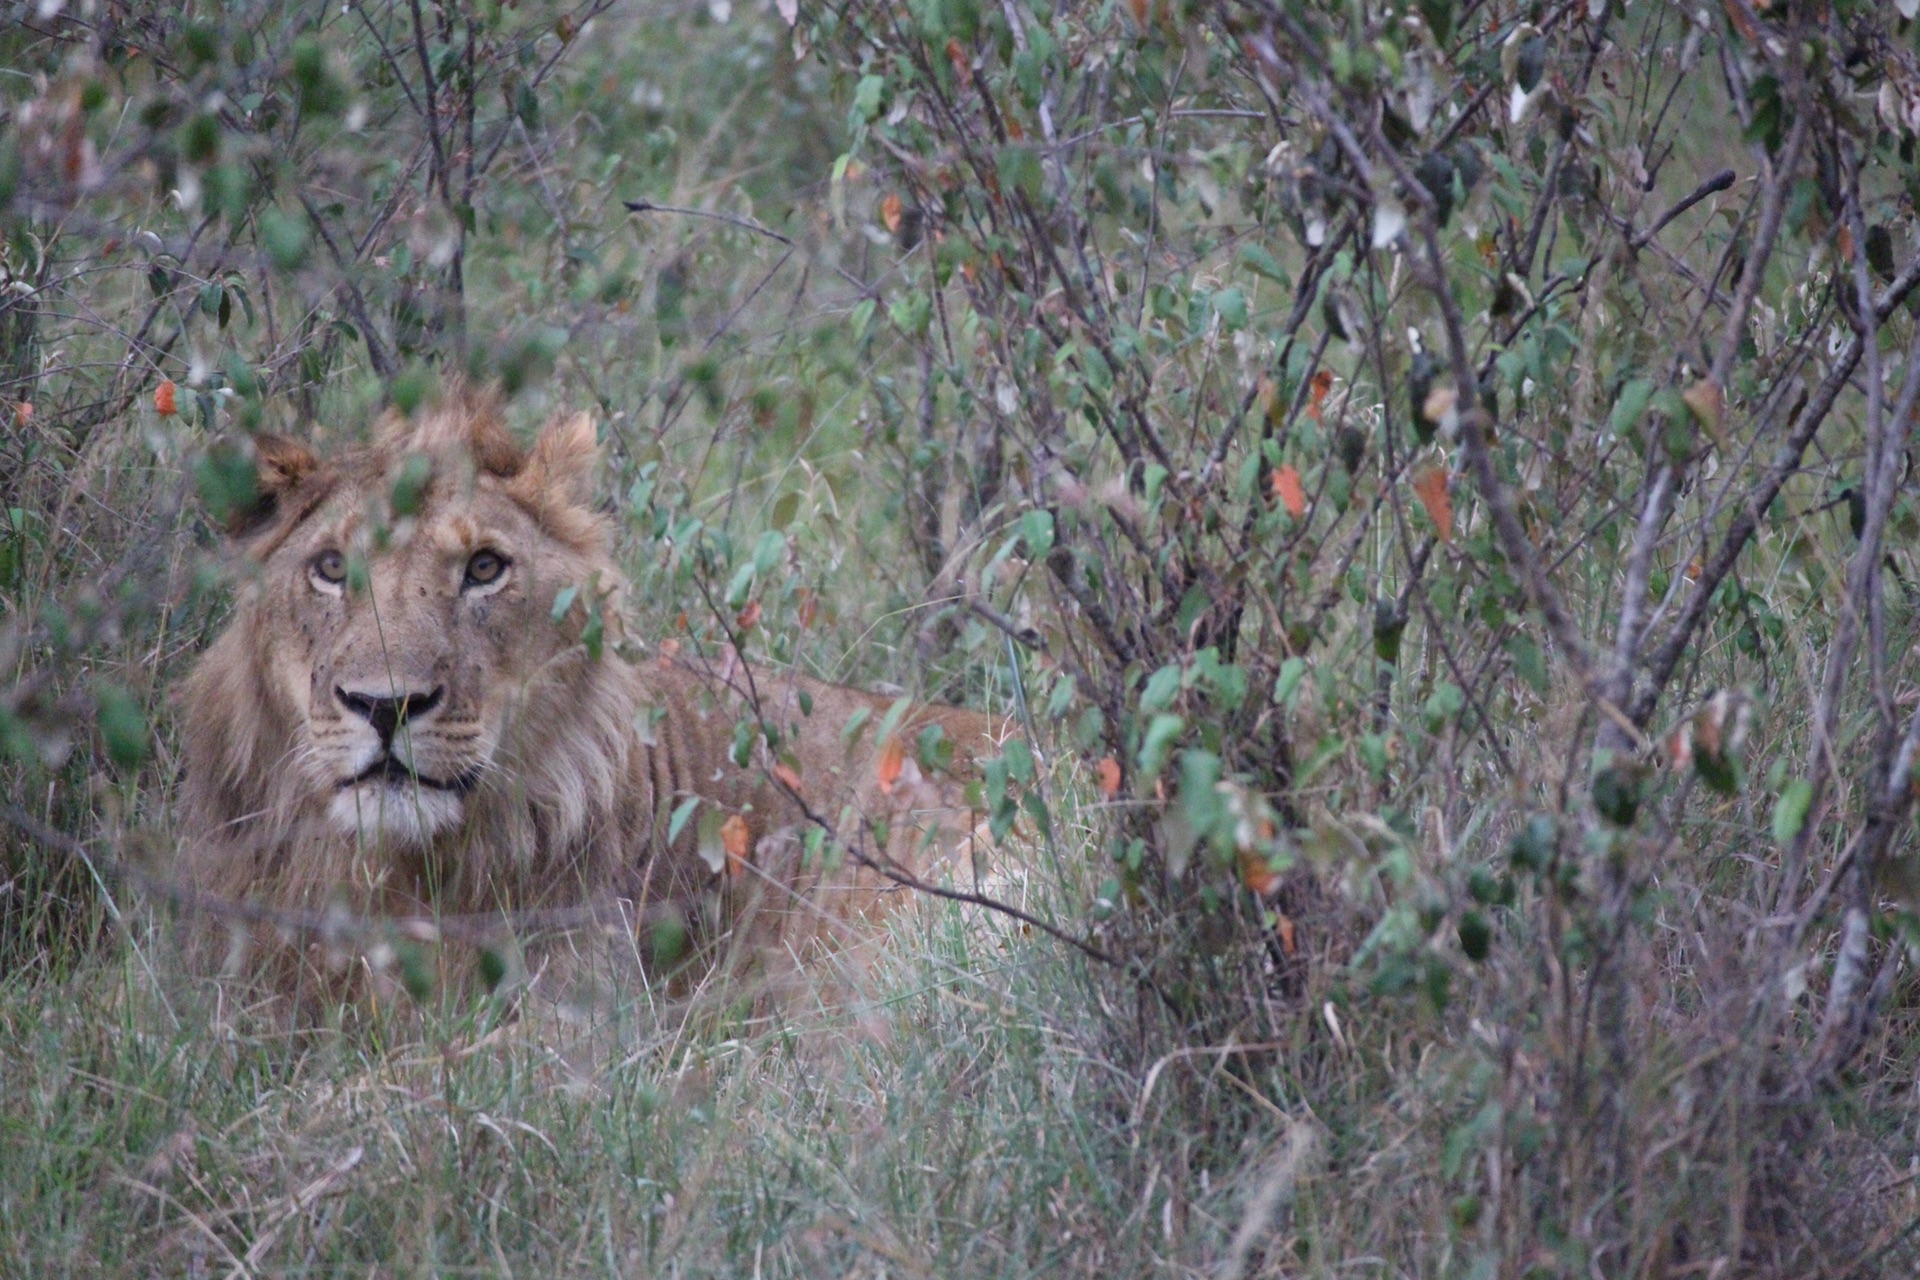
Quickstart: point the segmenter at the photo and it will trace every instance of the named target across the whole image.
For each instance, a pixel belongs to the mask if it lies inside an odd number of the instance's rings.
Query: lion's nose
[[[390,748],[393,736],[402,722],[426,716],[441,702],[444,692],[444,686],[425,692],[414,691],[394,696],[384,696],[349,690],[336,686],[335,696],[348,710],[366,720],[376,731],[384,748]]]

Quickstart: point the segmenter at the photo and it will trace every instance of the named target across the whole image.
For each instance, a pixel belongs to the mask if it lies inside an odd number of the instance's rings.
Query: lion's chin
[[[405,846],[422,846],[459,825],[465,813],[462,795],[448,789],[371,779],[341,788],[329,804],[329,816],[341,833],[361,839],[376,839],[386,843]]]

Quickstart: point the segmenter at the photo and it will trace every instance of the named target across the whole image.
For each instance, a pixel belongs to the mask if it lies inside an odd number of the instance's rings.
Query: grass
[[[8,1085],[0,1105],[0,1251],[9,1275],[880,1275],[998,1276],[1141,1273],[1157,1254],[1209,1253],[1239,1214],[1231,1172],[1174,1177],[1164,1140],[1136,1149],[1099,1016],[1089,1018],[1070,965],[1029,938],[931,906],[903,926],[867,1000],[809,1008],[800,1000],[758,1021],[651,1006],[643,993],[595,1033],[555,1038],[530,1021],[447,1014],[314,1034],[296,1043],[258,1030],[196,993],[157,992],[134,944],[55,983],[9,983],[0,993],[0,1055]]]
[[[1816,1037],[1834,946],[1818,924],[1764,1044],[1749,1036],[1779,858],[1770,806],[1807,756],[1811,708],[1854,544],[1838,494],[1860,466],[1851,426],[1828,436],[1742,560],[1739,597],[1704,642],[1654,729],[1671,728],[1714,687],[1751,687],[1769,708],[1751,744],[1753,778],[1736,799],[1662,773],[1634,837],[1611,846],[1633,877],[1611,948],[1585,851],[1522,875],[1504,841],[1530,812],[1582,787],[1587,706],[1556,679],[1491,681],[1494,734],[1419,727],[1451,664],[1502,672],[1504,636],[1533,626],[1470,562],[1448,558],[1434,618],[1415,613],[1391,711],[1406,755],[1360,756],[1377,682],[1374,594],[1393,585],[1396,532],[1384,522],[1357,547],[1357,564],[1288,712],[1302,822],[1293,834],[1325,876],[1318,912],[1296,912],[1306,955],[1286,962],[1197,910],[1194,935],[1158,938],[1150,911],[1103,921],[1092,905],[1114,867],[1093,834],[1110,817],[1065,764],[1053,775],[1056,848],[1018,845],[1053,917],[1113,934],[1117,951],[1176,952],[1188,1017],[1172,1017],[1125,977],[1006,924],[923,903],[850,996],[831,974],[775,1011],[721,986],[689,1002],[631,988],[591,1028],[483,1009],[344,1014],[342,1025],[290,1039],[169,963],[168,924],[124,898],[108,913],[84,871],[0,830],[0,1276],[1391,1276],[1502,1278],[1592,1275],[1599,1247],[1641,1276],[1910,1276],[1920,1270],[1920,996],[1909,962],[1889,974],[1879,1024],[1842,1080],[1790,1097],[1775,1070]],[[715,641],[702,589],[719,590],[768,529],[791,539],[786,579],[766,595],[756,654],[821,676],[1009,706],[1008,644],[982,622],[939,616],[934,538],[962,471],[914,421],[923,368],[885,306],[916,288],[916,263],[877,236],[885,178],[825,179],[855,76],[791,60],[772,12],[614,7],[544,97],[477,219],[465,279],[476,346],[565,329],[550,377],[515,400],[516,427],[564,406],[593,405],[610,453],[602,496],[617,515],[639,649]],[[132,351],[123,319],[157,305],[149,261],[70,237],[79,270],[48,292],[38,419],[0,419],[0,670],[22,682],[53,673],[27,710],[43,763],[0,765],[0,788],[63,831],[161,861],[173,836],[166,688],[220,623],[213,541],[189,491],[200,450],[236,418],[160,419],[151,382],[231,353],[263,373],[266,425],[333,441],[358,429],[388,388],[318,321],[283,344],[249,308],[217,326],[196,300],[209,256],[179,273],[149,344]],[[1606,371],[1682,324],[1645,259],[1617,310],[1646,336],[1581,324],[1575,407],[1507,400],[1515,449],[1606,418]],[[1584,633],[1604,640],[1632,489],[1549,476],[1569,523],[1592,528],[1558,570]],[[1735,145],[1713,76],[1686,80],[1675,196]],[[1755,342],[1772,352],[1816,301],[1813,283],[1767,289]],[[145,760],[114,760],[94,692],[118,687],[137,710]],[[1735,227],[1730,206],[1666,239],[1710,274]],[[1910,502],[1890,548],[1899,589],[1887,594],[1889,632],[1913,624]],[[322,271],[273,276],[283,335],[307,324]],[[802,246],[700,218],[626,215],[622,199],[749,216]],[[115,192],[101,226],[179,222],[147,189]],[[1007,538],[1018,504],[983,513],[954,560],[980,561]],[[1876,723],[1863,697],[1835,727],[1840,756],[1867,755]],[[1397,365],[1350,375],[1356,411],[1397,394]],[[1485,962],[1469,961],[1455,926],[1484,905],[1493,935]],[[1044,707],[1052,672],[1029,668],[1025,694]],[[1020,580],[1031,567],[996,556],[989,572]]]

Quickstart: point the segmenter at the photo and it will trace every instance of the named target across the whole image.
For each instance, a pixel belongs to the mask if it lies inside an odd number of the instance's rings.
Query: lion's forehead
[[[357,550],[369,555],[377,566],[383,561],[411,564],[421,552],[449,557],[464,554],[491,543],[506,544],[495,548],[509,555],[533,548],[539,536],[537,525],[520,506],[485,479],[458,490],[435,485],[414,510],[401,514],[393,509],[391,486],[359,484],[344,488],[306,519],[298,537],[287,540],[278,550],[277,558],[302,559],[321,547]]]

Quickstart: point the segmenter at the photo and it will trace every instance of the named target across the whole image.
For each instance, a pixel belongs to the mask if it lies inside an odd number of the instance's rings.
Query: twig
[[[1732,169],[1725,169],[1704,181],[1693,191],[1673,205],[1645,230],[1629,235],[1628,244],[1635,250],[1643,248],[1669,224],[1707,196],[1730,189],[1733,185],[1737,176]]]

